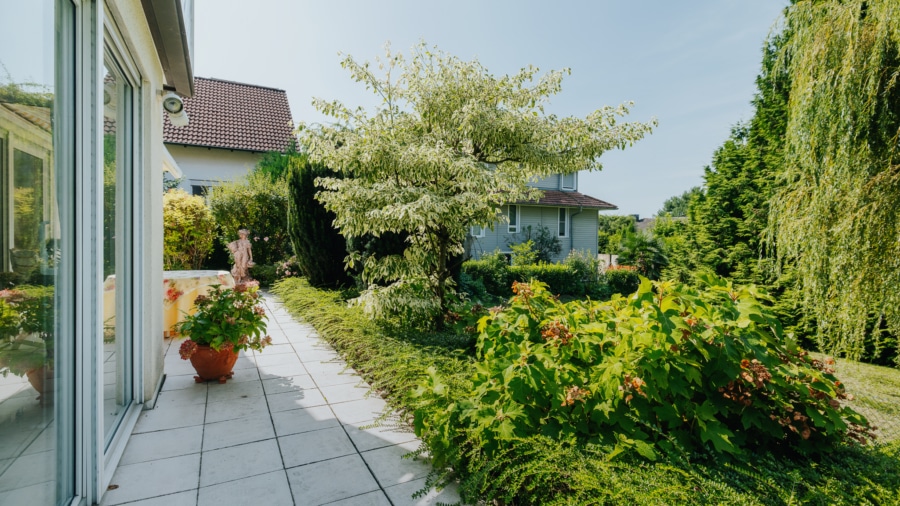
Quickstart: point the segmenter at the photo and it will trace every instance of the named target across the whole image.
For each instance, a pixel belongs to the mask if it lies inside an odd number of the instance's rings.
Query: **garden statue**
[[[252,246],[248,238],[249,234],[249,230],[245,229],[238,230],[239,239],[228,244],[228,248],[232,253],[234,260],[234,265],[231,271],[236,284],[240,284],[250,281],[249,270],[254,264],[252,258]]]

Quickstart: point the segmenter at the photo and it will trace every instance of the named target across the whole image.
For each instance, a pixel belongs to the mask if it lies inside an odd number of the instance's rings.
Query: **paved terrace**
[[[165,360],[166,379],[155,408],[142,413],[101,504],[108,505],[124,504],[177,506],[234,505],[278,506],[283,505],[424,505],[459,501],[455,490],[432,491],[425,497],[413,501],[412,494],[423,487],[430,467],[425,461],[400,458],[419,446],[412,431],[387,427],[365,428],[386,409],[384,400],[368,394],[369,386],[319,337],[311,326],[295,321],[272,295],[262,299],[269,316],[269,332],[275,343],[260,353],[241,353],[233,379],[222,385],[215,383],[195,384],[191,364],[178,356],[179,340],[167,340]]]

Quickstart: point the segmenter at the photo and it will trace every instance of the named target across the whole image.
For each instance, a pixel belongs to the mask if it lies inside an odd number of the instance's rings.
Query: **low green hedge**
[[[629,504],[735,504],[739,505],[838,504],[897,504],[897,492],[900,488],[900,442],[896,441],[871,449],[846,448],[811,459],[793,454],[760,453],[741,460],[688,455],[684,459],[649,462],[629,453],[610,460],[608,446],[564,444],[545,436],[516,437],[488,458],[476,433],[452,426],[463,433],[450,461],[441,462],[427,483],[457,480],[463,500],[470,504],[536,505]],[[445,335],[401,334],[381,328],[364,317],[358,308],[349,308],[339,292],[312,289],[303,279],[291,278],[278,282],[273,289],[292,314],[308,322],[395,408],[406,415],[417,409],[431,409],[437,414],[449,408],[441,404],[424,405],[411,394],[424,379],[439,377],[451,398],[463,403],[471,389],[475,363],[470,356],[453,351],[452,339]]]

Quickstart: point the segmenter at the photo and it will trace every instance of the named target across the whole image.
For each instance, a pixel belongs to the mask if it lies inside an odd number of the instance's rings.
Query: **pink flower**
[[[269,237],[264,237],[263,240],[267,242],[269,241]]]
[[[255,241],[259,241],[261,239],[257,236],[255,236],[254,239]]]

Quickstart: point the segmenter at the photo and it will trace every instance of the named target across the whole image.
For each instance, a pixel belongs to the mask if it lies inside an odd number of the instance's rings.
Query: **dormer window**
[[[572,173],[568,174],[563,174],[561,177],[561,190],[575,190],[577,183],[577,173]]]

